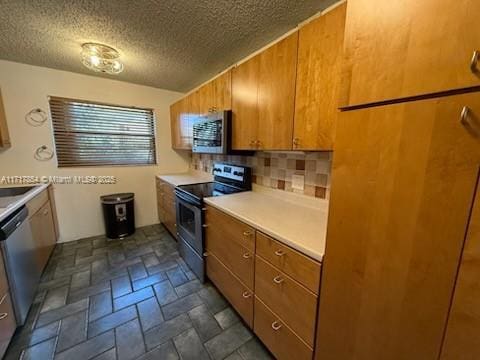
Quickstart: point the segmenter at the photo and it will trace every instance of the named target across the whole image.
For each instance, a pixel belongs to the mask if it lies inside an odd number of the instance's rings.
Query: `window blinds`
[[[123,165],[147,165],[156,163],[154,117],[152,109],[146,109],[111,105],[57,97],[50,97],[49,101],[58,163],[58,167],[100,166]]]

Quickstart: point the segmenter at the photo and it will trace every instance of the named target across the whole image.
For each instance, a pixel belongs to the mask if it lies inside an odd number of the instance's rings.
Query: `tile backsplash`
[[[331,166],[332,152],[310,152],[306,153],[296,152],[258,152],[251,156],[225,155],[197,154],[192,154],[191,168],[209,173],[212,173],[213,163],[222,161],[228,163],[246,165],[252,167],[253,173],[253,182],[260,185],[282,190],[299,193],[310,196],[327,199],[329,198],[330,188]],[[302,190],[292,188],[292,175],[300,175],[304,176],[304,189]]]

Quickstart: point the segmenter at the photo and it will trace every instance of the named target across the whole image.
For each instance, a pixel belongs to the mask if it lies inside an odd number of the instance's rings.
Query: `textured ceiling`
[[[76,72],[113,78],[109,75],[99,75],[84,68],[80,61],[80,45],[86,42],[100,42],[114,47],[120,51],[126,69],[114,79],[179,91],[187,91],[296,26],[300,22],[335,2],[335,0],[197,0],[113,0],[109,1],[89,0],[62,1],[58,0],[0,0],[0,58],[13,61]]]

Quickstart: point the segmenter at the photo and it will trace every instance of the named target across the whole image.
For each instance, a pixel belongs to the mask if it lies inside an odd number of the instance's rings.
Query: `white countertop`
[[[41,185],[37,185],[32,189],[22,195],[15,196],[15,201],[11,203],[8,207],[4,208],[0,208],[0,221],[4,220],[7,217],[18,209],[23,205],[24,205],[38,194],[47,188],[50,184],[43,184]]]
[[[326,233],[328,213],[328,201],[258,186],[254,186],[253,191],[215,197],[205,198],[205,203],[209,204],[287,245],[318,261],[322,261],[325,250]]]
[[[213,181],[213,176],[207,173],[199,171],[195,171],[191,170],[193,171],[183,173],[171,174],[167,174],[157,175],[158,178],[167,182],[175,186],[192,184],[205,182],[209,182]]]

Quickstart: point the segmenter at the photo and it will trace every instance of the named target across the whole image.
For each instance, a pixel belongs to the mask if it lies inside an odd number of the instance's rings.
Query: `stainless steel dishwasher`
[[[28,210],[24,205],[0,223],[0,242],[4,259],[17,322],[18,325],[23,325],[34,298],[41,274],[38,263],[35,256],[35,245],[32,236],[30,225],[28,221]]]

